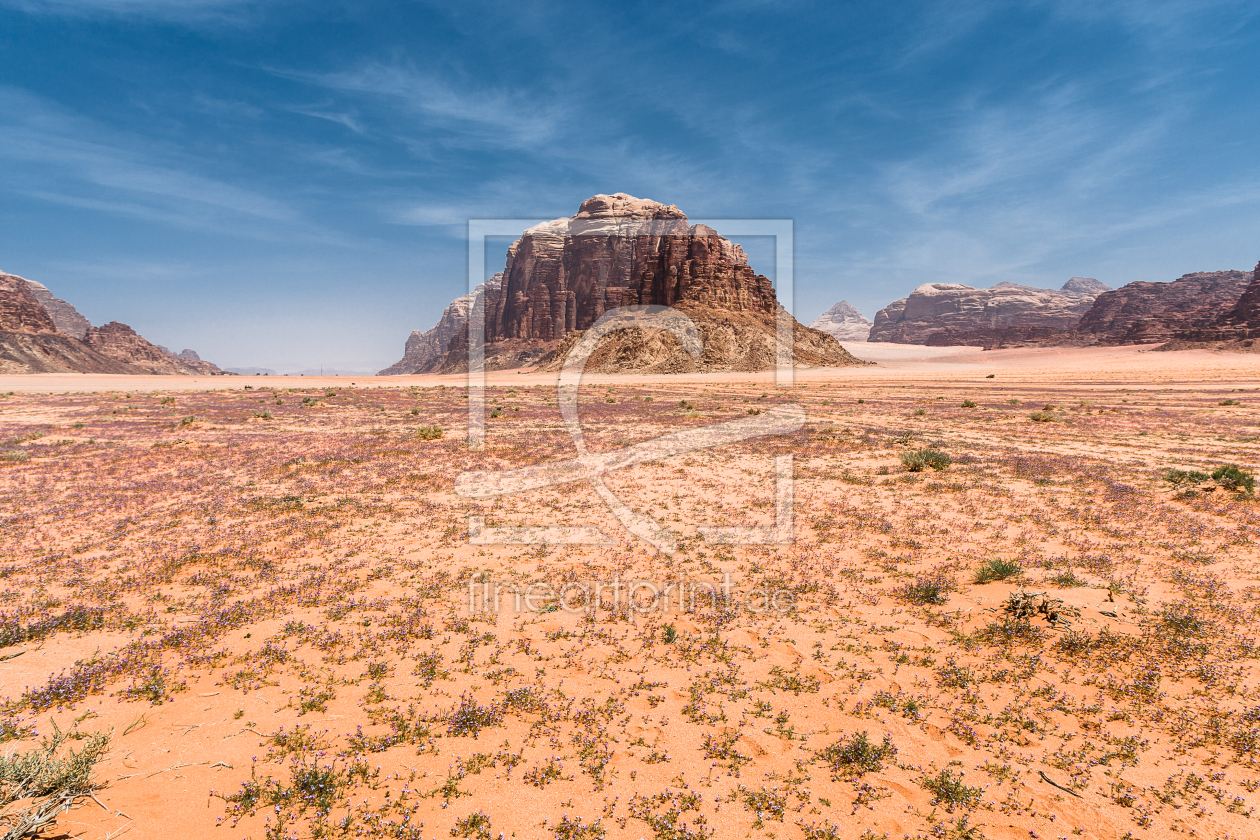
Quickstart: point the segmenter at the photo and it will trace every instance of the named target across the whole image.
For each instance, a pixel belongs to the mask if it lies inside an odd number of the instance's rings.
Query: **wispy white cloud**
[[[68,206],[137,218],[167,226],[232,234],[254,239],[289,240],[309,239],[332,245],[364,245],[359,237],[330,229],[312,220],[288,200],[197,172],[209,163],[153,140],[120,132],[21,90],[0,85],[0,186],[13,193]]]
[[[265,5],[256,0],[0,0],[0,4],[30,14],[72,17],[93,17],[106,16],[154,19],[183,22],[240,22],[252,11]]]
[[[415,119],[410,128],[441,132],[443,145],[470,144],[491,147],[538,147],[555,139],[566,120],[567,109],[557,101],[545,99],[534,92],[487,86],[458,86],[447,80],[402,64],[371,61],[349,70],[320,73],[274,69],[277,75],[343,93],[371,97]]]

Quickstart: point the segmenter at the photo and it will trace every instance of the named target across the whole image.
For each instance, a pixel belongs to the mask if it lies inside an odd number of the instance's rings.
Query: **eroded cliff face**
[[[91,324],[72,304],[55,296],[43,284],[29,280],[25,280],[31,293],[51,318],[58,332],[77,339],[82,339]]]
[[[140,369],[113,358],[99,354],[75,338],[59,332],[51,316],[40,304],[27,280],[18,276],[0,273],[0,374],[84,372],[89,373],[143,373]]]
[[[0,274],[0,331],[24,334],[56,334],[58,330],[52,319],[33,294],[25,279],[14,275]]]
[[[596,196],[584,202],[573,219],[561,219],[530,229],[509,249],[502,287],[487,294],[487,342],[509,339],[556,341],[572,330],[585,330],[609,309],[630,305],[696,306],[734,312],[753,312],[773,316],[776,300],[770,280],[753,272],[742,249],[705,225],[689,225],[686,216],[676,207],[619,194]]]
[[[1212,349],[1260,352],[1260,269],[1259,262],[1251,275],[1250,281],[1234,304],[1219,315],[1211,325],[1184,328],[1177,331],[1171,340],[1159,348],[1165,350],[1192,349]]]
[[[1180,333],[1213,329],[1224,314],[1232,311],[1254,277],[1251,273],[1232,270],[1186,274],[1171,283],[1135,282],[1099,295],[1091,308],[1071,331],[1071,338],[1082,343],[1105,345],[1156,343],[1172,340]]]
[[[485,284],[479,286],[471,293],[458,298],[447,306],[437,324],[425,332],[413,331],[406,342],[404,355],[401,360],[390,367],[380,371],[378,375],[404,375],[436,372],[447,355],[453,351],[458,351],[460,343],[467,344],[467,328],[469,317],[477,300],[483,297],[487,288],[497,289],[501,286],[503,275],[501,271]]]
[[[1040,289],[1006,282],[987,289],[978,289],[961,284],[922,284],[906,298],[895,302],[877,313],[868,341],[929,345],[959,345],[996,346],[1042,340],[1071,329],[1091,307],[1099,291],[1109,288],[1093,278],[1072,278],[1059,290]]]
[[[1249,333],[1256,330],[1260,330],[1260,261],[1253,271],[1252,280],[1234,306],[1218,319],[1216,326],[1220,329],[1235,329]]]
[[[607,337],[587,369],[623,372],[646,370],[762,370],[772,367],[777,303],[771,281],[752,270],[742,249],[705,225],[691,225],[678,207],[621,194],[595,196],[583,202],[576,216],[531,227],[509,248],[501,281],[484,289],[487,367],[507,368],[540,362],[546,370],[561,363],[558,353],[610,309],[631,305],[672,305],[690,316],[698,326],[707,348],[701,361],[692,360],[671,338],[614,334]],[[424,362],[426,371],[448,372],[465,367],[467,312],[473,300],[453,302],[437,326],[425,333],[412,333],[407,352],[419,361],[435,346],[446,345],[441,358]],[[797,362],[812,365],[858,364],[832,337],[793,323],[797,333]],[[385,372],[410,372],[407,357]],[[448,339],[457,323],[462,328],[453,345]]]

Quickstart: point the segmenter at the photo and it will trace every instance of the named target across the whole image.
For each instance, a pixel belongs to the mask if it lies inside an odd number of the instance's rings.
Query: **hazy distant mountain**
[[[842,300],[810,324],[810,328],[826,332],[842,342],[866,342],[873,324],[865,318],[858,310],[846,301]]]

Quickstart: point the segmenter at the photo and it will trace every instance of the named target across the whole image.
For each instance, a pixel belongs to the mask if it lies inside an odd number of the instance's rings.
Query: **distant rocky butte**
[[[501,272],[494,275],[488,283],[480,285],[471,293],[458,298],[447,306],[437,324],[425,332],[413,331],[406,342],[403,358],[392,366],[381,371],[379,375],[395,375],[431,372],[447,353],[457,349],[460,342],[467,342],[467,324],[475,300],[483,295],[487,286],[497,290],[501,285],[503,276]]]
[[[873,323],[868,321],[860,312],[846,301],[841,301],[810,324],[810,328],[826,332],[840,341],[855,342],[867,342]]]
[[[177,357],[146,341],[125,325],[114,322],[96,329],[70,304],[56,297],[43,285],[14,275],[0,273],[0,374],[73,372],[127,374],[167,373],[186,374],[209,374],[222,373],[214,364],[197,359],[191,350]]]
[[[591,372],[637,372],[746,371],[770,369],[775,361],[776,316],[780,309],[770,280],[753,272],[742,249],[705,225],[692,225],[677,207],[621,194],[595,196],[583,202],[577,214],[529,228],[509,249],[502,276],[448,307],[438,325],[426,333],[413,333],[404,359],[381,373],[450,372],[466,369],[468,315],[478,295],[484,296],[487,368],[503,369],[537,364],[541,370],[556,370],[587,328],[609,309],[631,305],[667,305],[687,314],[699,328],[704,355],[694,360],[673,337],[659,332],[621,331],[603,338],[586,367]],[[861,365],[831,335],[804,327],[792,319],[795,363],[812,366]]]
[[[877,313],[868,341],[928,345],[965,345],[996,346],[1045,340],[1072,328],[1091,307],[1096,297],[1111,288],[1092,278],[1073,277],[1058,290],[1042,289],[1004,282],[987,289],[979,289],[961,284],[932,283],[919,286],[906,298],[894,302]]]
[[[1221,319],[1231,314],[1255,276],[1240,270],[1189,273],[1170,283],[1137,281],[1099,295],[1092,306],[1061,343],[1109,345],[1155,343],[1165,342],[1179,335],[1217,329]]]

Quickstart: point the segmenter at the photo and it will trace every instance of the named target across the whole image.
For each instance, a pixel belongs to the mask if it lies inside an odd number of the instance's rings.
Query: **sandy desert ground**
[[[771,376],[591,377],[581,392],[582,429],[592,452],[617,450],[673,432],[768,415],[775,406],[802,405],[808,417],[803,429],[635,465],[606,475],[609,491],[678,535],[678,553],[663,555],[625,532],[591,483],[574,483],[479,501],[455,494],[463,470],[510,470],[575,454],[558,412],[554,377],[514,372],[491,374],[485,452],[466,448],[467,392],[460,377],[376,380],[267,377],[10,377],[0,380],[0,736],[8,756],[32,750],[59,728],[73,751],[110,736],[94,772],[100,789],[62,815],[49,834],[89,838],[658,838],[1251,838],[1260,834],[1260,503],[1243,491],[1172,488],[1166,471],[1260,466],[1260,371],[1253,357],[1129,348],[995,351],[870,345],[858,352],[878,366],[797,373],[794,387],[775,387]],[[703,538],[701,526],[771,526],[775,517],[774,457],[792,455],[794,541],[787,545],[729,545]],[[470,544],[470,514],[497,528],[535,524],[596,527],[609,545]],[[489,613],[467,582],[563,593]],[[687,605],[621,598],[612,581],[692,586]],[[945,469],[907,470],[901,456],[927,448],[951,456]]]

